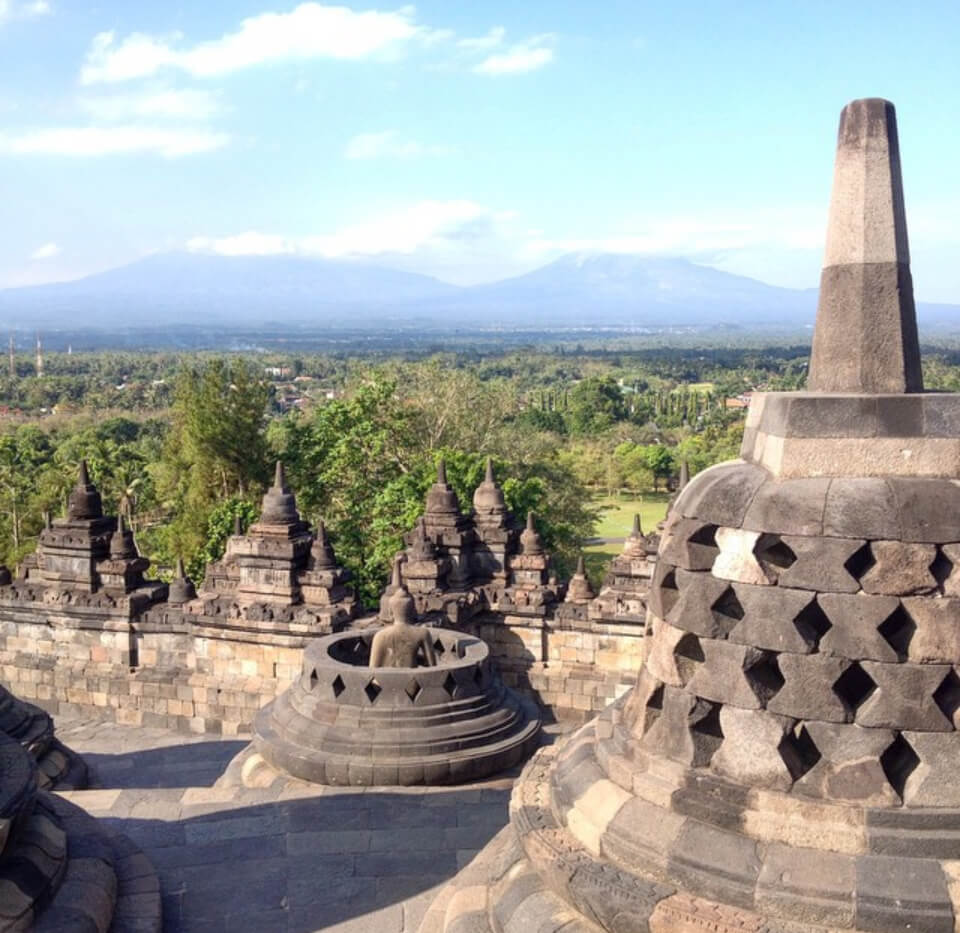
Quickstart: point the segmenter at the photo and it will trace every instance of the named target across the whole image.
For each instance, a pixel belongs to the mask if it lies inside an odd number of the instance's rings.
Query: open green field
[[[666,493],[649,493],[638,498],[616,497],[602,497],[594,501],[601,509],[601,517],[595,528],[595,536],[606,538],[625,538],[631,533],[634,513],[640,513],[642,530],[649,534],[664,517],[670,495]],[[599,585],[611,559],[622,551],[622,543],[603,543],[584,548],[585,565],[589,578],[595,587]]]
[[[596,499],[594,504],[602,510],[600,519],[595,527],[595,536],[606,538],[625,538],[631,533],[634,513],[639,513],[643,530],[647,534],[664,518],[670,493],[648,493],[636,498],[618,497],[604,497]]]

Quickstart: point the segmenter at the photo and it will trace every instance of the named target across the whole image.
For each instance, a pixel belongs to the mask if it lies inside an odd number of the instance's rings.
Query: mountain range
[[[128,265],[69,282],[0,290],[0,325],[14,328],[125,329],[178,325],[257,327],[288,323],[327,329],[397,327],[427,330],[476,329],[662,328],[676,326],[803,327],[813,322],[818,291],[781,288],[682,259],[598,253],[571,253],[526,274],[488,284],[460,288],[427,276],[365,262],[287,257],[230,257],[191,253],[155,254]],[[960,325],[960,305],[918,305],[921,325]]]

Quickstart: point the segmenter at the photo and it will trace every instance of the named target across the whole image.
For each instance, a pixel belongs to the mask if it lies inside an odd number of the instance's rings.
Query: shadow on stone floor
[[[249,743],[245,740],[218,740],[206,742],[194,742],[151,749],[111,753],[84,751],[82,755],[93,776],[92,786],[105,789],[122,788],[168,788],[209,787],[221,776],[232,759]]]
[[[151,858],[161,879],[167,933],[242,933],[307,933],[324,930],[355,933],[414,933],[437,887],[450,878],[507,823],[509,790],[502,788],[451,789],[447,791],[325,790],[320,796],[247,804],[241,799],[257,792],[238,791],[235,798],[202,803],[202,793],[184,796],[179,818],[105,817],[111,826],[129,836]],[[164,797],[172,804],[170,793],[158,795],[156,803],[162,810]],[[149,813],[150,794],[142,797]]]

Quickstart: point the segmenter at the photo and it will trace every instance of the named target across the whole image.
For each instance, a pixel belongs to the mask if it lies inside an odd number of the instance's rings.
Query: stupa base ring
[[[306,650],[302,677],[289,690],[258,712],[254,725],[254,750],[274,768],[313,783],[348,786],[434,785],[462,783],[487,777],[523,762],[538,745],[542,717],[535,703],[505,688],[482,640],[438,629],[434,648],[442,659],[438,666],[410,668],[369,668],[365,662],[372,634],[341,633],[318,640]]]

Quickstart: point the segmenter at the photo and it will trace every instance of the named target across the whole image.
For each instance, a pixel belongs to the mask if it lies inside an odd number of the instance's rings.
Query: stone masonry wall
[[[176,612],[150,613],[144,622],[73,617],[0,607],[0,677],[11,690],[55,715],[82,715],[132,725],[158,726],[187,732],[248,735],[256,711],[290,686],[299,674],[303,648],[310,639],[189,624]],[[642,662],[643,627],[590,624],[581,629],[559,628],[549,619],[489,615],[478,617],[468,628],[487,642],[507,684],[531,696],[554,718],[584,721],[597,713],[634,684]]]
[[[492,617],[488,615],[473,621],[468,628],[488,644],[501,669],[506,684],[530,696],[558,720],[587,721],[634,685],[643,661],[644,627],[633,625],[591,624],[575,628],[557,627],[554,620],[518,616]]]

